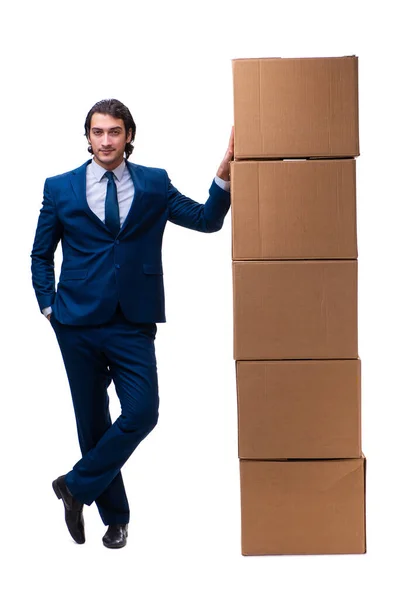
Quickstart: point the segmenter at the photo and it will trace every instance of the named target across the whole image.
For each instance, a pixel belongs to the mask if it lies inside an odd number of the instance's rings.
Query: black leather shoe
[[[65,509],[65,519],[69,532],[76,543],[81,544],[85,543],[84,521],[82,512],[84,505],[80,502],[72,495],[65,482],[65,474],[53,481],[52,486],[57,498],[62,499]]]
[[[128,530],[128,524],[118,524],[116,525],[109,525],[106,533],[102,539],[104,545],[108,548],[121,548],[125,546],[127,542]]]

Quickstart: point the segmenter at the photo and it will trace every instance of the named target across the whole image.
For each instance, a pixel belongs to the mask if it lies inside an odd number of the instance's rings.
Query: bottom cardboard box
[[[366,552],[365,515],[365,457],[353,459],[307,460],[240,460],[242,555],[293,554],[361,554]]]

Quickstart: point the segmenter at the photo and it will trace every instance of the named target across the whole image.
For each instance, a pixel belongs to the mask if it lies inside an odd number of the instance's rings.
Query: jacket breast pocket
[[[143,272],[146,274],[153,275],[162,275],[163,273],[162,266],[159,264],[143,264]]]
[[[88,278],[87,277],[87,270],[81,269],[64,269],[60,274],[60,281],[76,280],[80,280]]]

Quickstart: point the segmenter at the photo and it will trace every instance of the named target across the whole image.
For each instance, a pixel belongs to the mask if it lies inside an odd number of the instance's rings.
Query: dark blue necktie
[[[108,180],[107,186],[107,190],[105,202],[105,223],[106,225],[115,238],[118,234],[120,229],[120,224],[119,207],[118,202],[116,185],[114,179],[114,175],[112,171],[107,171],[104,175]]]

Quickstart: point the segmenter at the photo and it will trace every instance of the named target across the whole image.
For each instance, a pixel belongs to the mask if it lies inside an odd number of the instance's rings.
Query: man
[[[165,322],[163,274],[161,255],[162,237],[167,220],[204,233],[220,230],[230,206],[229,174],[234,142],[232,131],[228,149],[209,190],[209,198],[203,205],[181,194],[171,183],[165,170],[141,166],[127,161],[133,149],[136,127],[130,112],[121,102],[113,99],[99,101],[89,112],[85,122],[85,132],[93,158],[72,171],[45,180],[43,200],[32,251],[32,281],[40,309],[49,320],[55,332],[63,358],[72,396],[82,457],[69,472],[53,481],[54,493],[63,501],[66,521],[70,534],[77,543],[85,543],[83,507],[95,501],[104,524],[109,526],[102,540],[107,548],[120,548],[125,546],[128,533],[129,507],[120,470],[133,451],[157,424],[159,399],[154,341],[158,322]],[[107,389],[112,380],[121,404],[121,414],[112,424],[110,416]],[[55,287],[54,253],[61,239],[63,258],[57,292]]]

